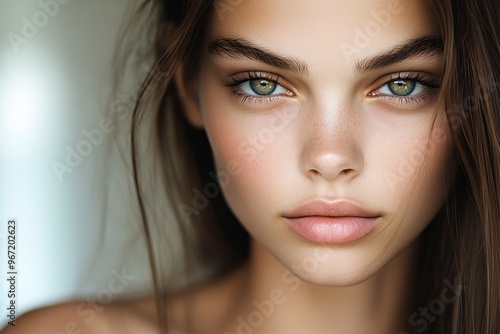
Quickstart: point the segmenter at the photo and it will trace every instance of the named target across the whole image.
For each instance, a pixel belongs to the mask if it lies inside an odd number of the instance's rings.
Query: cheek
[[[277,199],[279,199],[279,192],[275,194],[275,190],[282,190],[283,186],[280,182],[283,176],[277,173],[279,166],[284,160],[278,157],[282,148],[275,142],[271,143],[263,142],[254,134],[258,133],[258,129],[235,126],[226,123],[225,125],[218,125],[210,128],[210,138],[217,170],[228,172],[231,181],[221,189],[227,203],[241,223],[246,226],[249,231],[255,233],[259,230],[257,222],[264,222],[270,218],[264,213],[272,212]],[[229,166],[233,166],[231,173]],[[275,199],[274,203],[269,199]]]
[[[401,140],[398,144],[394,144],[393,149],[387,150],[382,160],[386,161],[385,168],[381,168],[385,188],[392,203],[391,207],[395,210],[392,213],[395,220],[400,222],[397,227],[400,233],[405,234],[406,239],[415,237],[423,230],[443,206],[445,197],[449,189],[452,166],[451,162],[452,142],[444,119],[438,119],[432,130],[424,129],[407,136],[405,140]]]
[[[293,159],[294,155],[292,146],[293,134],[290,125],[298,113],[300,106],[293,104],[265,113],[239,110],[231,105],[230,99],[224,99],[207,89],[202,100],[203,118],[205,129],[210,142],[217,170],[228,173],[229,181],[222,188],[226,200],[241,222],[260,220],[264,218],[258,215],[266,210],[251,210],[251,208],[269,208],[279,203],[284,196],[280,196],[287,187],[292,188],[289,182],[285,182],[290,167],[294,164]],[[269,199],[275,199],[272,205]]]

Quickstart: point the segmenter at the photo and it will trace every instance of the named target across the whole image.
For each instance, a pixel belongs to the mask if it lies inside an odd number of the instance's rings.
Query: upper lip
[[[290,218],[296,218],[314,216],[341,217],[352,217],[375,218],[381,216],[381,214],[375,211],[367,209],[360,204],[357,203],[350,200],[342,199],[331,200],[325,199],[313,199],[302,204],[291,211],[285,213],[283,217]]]

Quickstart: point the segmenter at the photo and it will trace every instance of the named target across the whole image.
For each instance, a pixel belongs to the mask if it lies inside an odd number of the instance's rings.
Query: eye
[[[382,86],[379,91],[380,93],[388,95],[392,95],[404,97],[416,95],[420,94],[425,88],[424,84],[418,82],[414,79],[396,79],[398,80],[391,81]]]
[[[246,103],[257,102],[268,102],[285,97],[290,97],[294,96],[294,93],[283,86],[288,84],[285,79],[278,75],[272,73],[260,71],[249,71],[233,75],[230,77],[230,81],[225,84],[230,90],[230,93],[235,97]]]
[[[283,94],[287,93],[287,90],[275,81],[263,78],[253,79],[242,82],[238,87],[245,93],[252,96],[269,96],[274,95]]]
[[[380,79],[381,86],[368,94],[368,96],[381,98],[392,103],[403,104],[411,104],[415,106],[420,106],[431,101],[435,97],[440,85],[436,77],[427,73],[422,73],[402,72],[400,73],[394,74],[385,79]]]

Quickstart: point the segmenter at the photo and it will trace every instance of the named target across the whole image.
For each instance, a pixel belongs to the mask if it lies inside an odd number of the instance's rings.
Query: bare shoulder
[[[159,334],[158,319],[155,300],[153,296],[143,298],[110,303],[105,305],[90,301],[77,301],[36,309],[20,316],[16,321],[15,326],[8,326],[1,330],[0,334],[125,334],[129,333],[154,334]],[[231,306],[237,302],[239,294],[245,284],[245,271],[240,269],[218,280],[187,292],[168,297],[166,301],[170,333],[187,333],[192,326],[185,327],[189,323],[195,323],[195,331],[201,332],[213,332],[221,325],[220,320],[226,319],[232,310]]]
[[[16,319],[15,326],[7,325],[0,333],[5,334],[98,334],[132,333],[157,334],[154,319],[150,319],[154,313],[149,309],[155,306],[147,299],[134,301],[114,303],[106,305],[101,305],[85,301],[78,301],[50,306],[34,310],[24,314]]]
[[[15,325],[9,325],[0,333],[5,334],[11,334],[24,333],[28,334],[35,333],[73,333],[83,332],[81,322],[78,318],[77,311],[79,305],[75,302],[50,306],[34,310],[24,314],[15,320]]]

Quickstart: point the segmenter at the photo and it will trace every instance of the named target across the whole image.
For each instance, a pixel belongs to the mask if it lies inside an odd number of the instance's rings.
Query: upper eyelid
[[[380,85],[380,87],[392,81],[403,79],[401,80],[414,80],[418,82],[425,82],[432,83],[439,87],[441,81],[437,79],[436,75],[431,73],[418,71],[413,72],[413,71],[398,72],[389,74],[378,78],[372,85]]]
[[[287,85],[289,84],[287,80],[284,79],[284,78],[277,74],[269,72],[257,71],[249,71],[245,72],[234,74],[230,76],[231,80],[241,83],[251,80],[258,79],[263,79],[275,82],[282,85],[284,84]],[[238,77],[241,76],[241,78]]]
[[[365,91],[367,95],[371,95],[375,92],[381,89],[385,86],[391,82],[399,79],[406,80],[413,80],[424,85],[428,89],[433,89],[440,88],[441,83],[439,79],[433,74],[425,72],[413,72],[407,71],[405,72],[401,72],[393,73],[380,77],[371,84],[369,88]]]
[[[259,71],[247,71],[231,75],[230,78],[232,82],[227,83],[226,86],[235,87],[240,85],[251,80],[258,79],[263,79],[275,82],[286,90],[296,96],[296,92],[292,89],[291,90],[291,85],[288,80],[287,80],[280,75],[271,72]],[[242,78],[238,78],[241,74]]]
[[[404,79],[413,80],[419,81],[420,78],[425,79],[421,81],[435,82],[436,84],[440,84],[440,80],[435,78],[436,76],[435,74],[423,71],[399,71],[381,76],[373,82],[371,86],[373,86],[378,84],[382,85],[394,80],[400,79]],[[267,80],[274,81],[280,84],[290,86],[292,85],[289,80],[278,74],[272,72],[260,71],[247,71],[231,75],[230,78],[236,81],[243,82],[248,80],[255,79],[263,78]],[[238,78],[239,76],[243,76],[243,78]]]

